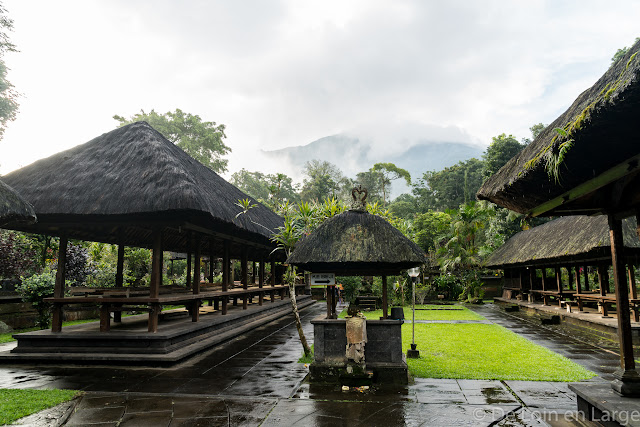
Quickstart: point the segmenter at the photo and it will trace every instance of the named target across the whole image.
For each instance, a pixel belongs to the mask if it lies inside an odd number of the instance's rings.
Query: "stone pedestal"
[[[402,351],[401,332],[402,320],[367,320],[367,342],[365,348],[365,356],[366,370],[373,372],[372,379],[374,383],[408,384],[408,373],[406,361]],[[322,316],[313,320],[314,330],[314,361],[310,367],[310,373],[311,381],[322,382],[339,382],[347,373],[347,365],[348,361],[345,353],[347,341],[346,336],[346,319],[327,319]]]

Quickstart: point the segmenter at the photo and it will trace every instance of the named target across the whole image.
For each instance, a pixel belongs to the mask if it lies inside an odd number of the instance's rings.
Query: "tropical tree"
[[[127,119],[122,116],[114,115],[113,118],[122,126],[139,121],[145,121],[172,142],[181,148],[192,157],[215,172],[222,173],[227,171],[228,160],[221,158],[232,151],[222,140],[226,138],[224,124],[218,125],[214,122],[203,121],[200,116],[186,113],[179,109],[162,114],[157,113],[152,109],[148,114],[143,110]]]
[[[521,151],[525,147],[512,135],[506,135],[504,133],[492,138],[492,141],[483,154],[484,165],[483,176],[485,180],[495,173],[513,157]]]
[[[613,66],[616,63],[623,57],[625,56],[628,51],[629,51],[630,47],[625,47],[618,49],[611,59],[611,64],[609,65]],[[640,37],[637,37],[634,42],[634,44],[638,42],[640,39]]]
[[[300,194],[302,199],[309,202],[314,200],[319,202],[328,198],[338,197],[346,179],[338,167],[330,162],[313,159],[305,163],[303,173],[305,176]]]
[[[400,179],[404,179],[409,187],[411,184],[411,178],[410,173],[406,170],[398,167],[392,163],[376,163],[371,170],[373,172],[379,172],[380,186],[382,193],[382,199],[383,205],[386,205],[387,192],[390,188],[392,181]]]
[[[230,181],[231,183],[255,199],[276,210],[278,210],[281,204],[286,201],[297,202],[301,199],[293,183],[292,178],[283,173],[271,174],[264,174],[257,171],[251,172],[244,169],[232,174]]]

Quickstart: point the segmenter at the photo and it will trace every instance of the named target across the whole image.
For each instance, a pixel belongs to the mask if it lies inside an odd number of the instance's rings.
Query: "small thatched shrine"
[[[32,206],[10,187],[0,180],[0,226],[12,222],[35,222],[36,218],[35,213]]]
[[[366,320],[366,335],[368,340],[363,352],[367,368],[371,368],[378,382],[404,383],[407,379],[407,367],[402,355],[401,336],[402,320],[388,319],[387,275],[399,275],[401,271],[424,264],[426,260],[425,252],[382,217],[367,213],[365,205],[367,191],[359,187],[352,191],[354,202],[352,209],[327,220],[298,244],[286,262],[311,273],[331,273],[344,276],[366,275],[382,276],[383,294],[383,317],[379,320]],[[335,303],[331,301],[332,290],[327,290],[327,317],[314,319],[314,362],[311,366],[312,380],[330,380],[340,376],[347,363],[345,348],[347,344],[347,324],[345,320],[335,318]]]
[[[629,295],[624,262],[624,244],[621,219],[640,215],[640,146],[638,142],[638,118],[640,114],[640,42],[636,42],[623,57],[610,67],[594,85],[582,93],[567,110],[552,123],[527,147],[484,183],[477,195],[479,199],[488,200],[518,212],[533,216],[604,214],[608,219],[611,253],[614,275],[618,329],[621,352],[621,367],[612,383],[613,390],[627,396],[640,396],[640,376],[635,368],[630,324]],[[587,387],[574,387],[585,406],[603,399],[588,396]],[[610,408],[619,412],[619,408]]]
[[[225,317],[230,299],[236,305],[241,298],[244,313],[265,311],[263,296],[271,294],[272,308],[281,305],[283,315],[289,312],[284,300],[275,304],[276,294],[283,300],[288,287],[281,284],[281,274],[275,263],[285,259],[275,251],[275,245],[270,239],[273,231],[284,223],[282,218],[232,185],[188,155],[145,122],[137,122],[106,133],[86,143],[34,163],[5,176],[6,182],[33,204],[40,221],[34,224],[11,224],[12,229],[61,237],[54,297],[48,300],[53,304],[53,332],[60,332],[65,306],[72,304],[97,304],[100,308],[100,333],[93,344],[111,348],[116,343],[147,352],[169,353],[174,350],[184,352],[185,344],[175,336],[192,337],[230,326],[210,325],[198,325],[201,311],[205,314],[213,312]],[[118,244],[118,263],[113,289],[84,289],[80,292],[65,288],[65,267],[66,247],[69,238]],[[166,342],[157,335],[150,342],[133,327],[128,328],[120,312],[133,309],[149,311],[147,332],[158,334],[163,305],[184,305],[188,310],[194,327],[181,327],[180,332],[165,330]],[[124,285],[123,268],[125,245],[153,249],[150,285],[143,289],[134,289]],[[187,253],[187,280],[180,286],[163,286],[163,251]],[[222,284],[213,284],[213,262],[209,263],[208,281],[201,283],[201,261],[205,255],[211,260],[221,260]],[[27,347],[44,342],[43,333],[28,333],[20,336],[17,351],[34,352]],[[88,340],[73,342],[66,342],[72,353],[93,346]],[[240,283],[234,283],[232,260],[239,260],[241,267]],[[271,263],[270,286],[265,286],[266,278],[265,265]],[[239,200],[248,200],[253,207],[245,211]],[[202,302],[208,300],[212,310],[201,309]],[[68,334],[60,334],[55,342],[59,345]],[[259,263],[259,274],[255,273],[255,263]],[[257,304],[248,309],[255,296]],[[250,261],[253,266],[249,284]],[[115,322],[112,331],[111,312]]]

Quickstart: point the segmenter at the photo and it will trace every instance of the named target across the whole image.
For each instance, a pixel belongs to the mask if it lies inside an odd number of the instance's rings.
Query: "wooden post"
[[[245,291],[248,289],[248,252],[246,246],[243,246],[242,250],[241,259],[241,280],[242,286]],[[248,295],[244,292],[243,297],[243,310],[246,310],[248,307]]]
[[[200,245],[201,243],[199,237],[194,237],[194,244],[195,245],[194,252],[194,271],[192,285],[192,291],[194,295],[200,295],[200,285],[201,263],[201,250]],[[197,322],[199,319],[199,308],[201,300],[199,299],[194,299],[192,305],[192,322]]]
[[[275,272],[276,268],[275,267],[275,261],[272,261],[270,265],[271,271],[271,275],[270,280],[272,288],[273,286],[274,288],[276,283]],[[271,292],[271,302],[274,303],[275,301],[275,292],[273,289]]]
[[[208,281],[209,283],[213,283],[214,277],[214,269],[217,262],[214,257],[214,240],[210,238],[209,247],[209,272]]]
[[[629,307],[629,292],[626,279],[624,257],[624,246],[622,230],[622,221],[609,214],[608,219],[610,232],[611,250],[616,298],[616,308],[618,320],[618,334],[620,346],[620,357],[621,369],[613,373],[614,379],[611,387],[620,394],[628,396],[640,396],[640,376],[635,369]]]
[[[191,288],[192,286],[191,275],[192,267],[191,262],[192,244],[192,240],[191,233],[189,233],[187,239],[187,252],[186,257],[187,255],[186,278],[186,283],[185,285],[187,289]]]
[[[583,267],[584,279],[584,290],[585,292],[590,291],[590,287],[588,269],[588,265],[585,264]]]
[[[635,323],[636,322],[640,321],[640,315],[637,298],[637,292],[636,288],[634,266],[630,262],[628,265],[628,277],[630,293],[629,298],[630,296],[630,305],[633,313]]]
[[[122,242],[122,236],[118,245],[117,262],[117,267],[115,281],[115,288],[122,288],[124,285],[124,262],[125,246]],[[114,312],[114,322],[120,323],[121,321],[122,312],[119,310]]]
[[[387,276],[382,276],[382,293],[383,315],[383,319],[387,319],[388,317],[388,304],[387,283]]]
[[[606,296],[608,289],[608,284],[609,280],[608,275],[608,266],[601,264],[597,265],[598,282],[600,289],[600,296]]]
[[[576,293],[580,294],[581,293],[582,293],[581,274],[580,276],[579,266],[576,265],[574,268],[575,268],[575,279]]]
[[[160,285],[162,276],[162,231],[159,229],[154,229],[153,234],[152,270],[151,272],[150,291],[150,298],[159,298]],[[158,320],[161,309],[158,303],[153,303],[150,308],[148,324],[148,331],[151,332],[156,333],[158,329]]]
[[[557,290],[560,294],[561,293],[563,289],[561,273],[560,267],[555,267],[555,273],[557,285]]]
[[[223,249],[222,272],[222,291],[227,293],[230,274],[230,240],[223,240]],[[222,307],[221,312],[223,316],[227,314],[228,296],[222,296]]]
[[[333,296],[331,290],[331,286],[327,286],[326,289],[327,310],[327,314],[326,318],[331,320],[332,316],[332,309],[333,305],[332,302]]]
[[[528,298],[531,303],[535,302],[535,297],[533,292],[531,292],[534,288],[534,284],[536,271],[534,267],[530,267],[529,270],[529,288],[530,292],[529,293]]]
[[[261,259],[259,265],[258,282],[258,286],[261,290],[264,286],[265,272],[265,263],[264,259]],[[264,292],[262,290],[259,294],[259,303],[258,301],[259,307],[263,305],[264,296]]]
[[[62,235],[60,239],[58,257],[58,265],[54,289],[54,298],[64,298],[66,273],[66,255],[68,243],[67,235]],[[61,332],[63,317],[63,304],[55,303],[52,310],[52,332]]]
[[[546,291],[546,268],[543,267],[541,270],[541,286],[543,291]]]

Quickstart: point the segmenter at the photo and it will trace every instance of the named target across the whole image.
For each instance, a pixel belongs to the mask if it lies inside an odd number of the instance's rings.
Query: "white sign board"
[[[335,273],[311,273],[310,280],[311,286],[328,286],[335,285]]]

